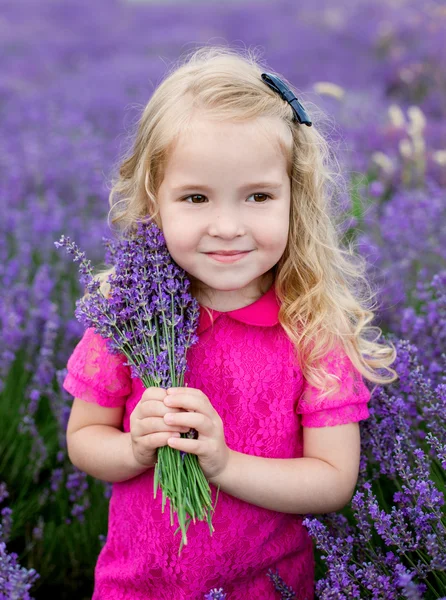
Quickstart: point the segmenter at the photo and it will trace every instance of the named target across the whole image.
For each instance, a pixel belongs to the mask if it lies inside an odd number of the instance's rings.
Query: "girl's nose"
[[[226,209],[221,209],[215,212],[209,225],[209,234],[213,236],[224,237],[230,238],[245,234],[245,227],[242,221],[242,217],[238,211],[231,208],[224,208]]]

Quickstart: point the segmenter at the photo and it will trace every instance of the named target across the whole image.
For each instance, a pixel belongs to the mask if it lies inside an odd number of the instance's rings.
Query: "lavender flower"
[[[33,569],[28,570],[18,564],[18,557],[16,553],[8,553],[7,546],[12,526],[12,509],[5,507],[1,510],[0,529],[0,600],[7,600],[11,599],[22,600],[32,600],[29,591],[39,577],[39,574]],[[0,503],[8,497],[8,493],[5,482],[0,483]]]
[[[28,570],[18,564],[18,557],[16,553],[8,554],[5,543],[0,541],[0,599],[5,600],[13,599],[22,600],[32,600],[29,591],[39,577],[34,569]]]
[[[204,600],[226,600],[227,597],[222,588],[216,589],[218,588],[214,588],[204,595]]]
[[[55,247],[64,247],[79,264],[80,279],[86,286],[88,295],[76,302],[75,317],[86,327],[92,327],[104,338],[111,353],[123,354],[127,359],[126,365],[130,366],[132,377],[139,377],[146,387],[156,386],[165,388],[182,386],[187,367],[186,352],[198,339],[196,333],[199,315],[199,304],[189,293],[190,284],[184,271],[173,260],[167,248],[163,234],[153,222],[139,222],[136,233],[114,243],[104,238],[107,260],[114,263],[114,274],[109,276],[110,294],[108,298],[103,295],[98,282],[93,276],[91,263],[71,239],[62,235]],[[154,496],[160,487],[163,492],[162,506],[163,512],[166,498],[170,499],[171,520],[173,524],[173,513],[177,514],[182,534],[180,549],[187,543],[186,530],[192,520],[207,520],[212,534],[211,512],[212,508],[210,487],[199,465],[197,457],[165,446],[158,450],[158,457],[154,475]],[[185,436],[194,438],[197,432],[191,429]],[[179,486],[177,474],[179,470],[181,480]]]
[[[9,497],[9,493],[5,482],[0,482],[0,503],[2,503],[5,499]]]
[[[406,340],[396,342],[398,359],[395,367],[400,377],[397,383],[377,389],[370,402],[371,416],[361,424],[362,457],[357,489],[351,501],[350,520],[344,515],[329,514],[318,518],[309,516],[303,521],[323,555],[322,559],[326,565],[326,575],[315,584],[319,599],[346,598],[385,598],[399,600],[403,598],[423,598],[426,591],[435,599],[446,587],[446,545],[445,480],[443,461],[446,434],[444,426],[445,418],[444,384],[434,386],[429,379],[424,379],[424,368],[418,361],[418,350]]]
[[[270,578],[274,585],[274,589],[279,592],[280,592],[281,596],[280,596],[282,600],[296,600],[296,593],[292,589],[292,588],[287,586],[279,574],[277,569],[275,573],[270,568],[267,573],[267,575]]]

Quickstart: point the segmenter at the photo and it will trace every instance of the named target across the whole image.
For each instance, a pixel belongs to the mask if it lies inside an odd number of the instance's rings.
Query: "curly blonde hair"
[[[301,98],[283,76],[264,66],[252,50],[241,51],[219,46],[206,46],[194,50],[178,61],[155,90],[138,121],[134,143],[120,161],[118,175],[113,179],[109,199],[110,208],[108,219],[122,237],[135,232],[138,221],[151,219],[161,227],[157,202],[157,191],[162,181],[165,168],[177,136],[187,128],[195,111],[204,110],[216,119],[241,121],[264,116],[280,118],[287,124],[292,134],[292,147],[279,140],[286,157],[291,186],[290,229],[286,249],[273,270],[276,294],[280,302],[279,320],[294,347],[298,364],[309,383],[322,391],[322,398],[339,390],[339,380],[322,369],[320,360],[337,345],[341,345],[357,370],[368,380],[378,385],[388,384],[399,378],[396,371],[390,368],[396,357],[396,350],[392,343],[385,344],[378,340],[382,333],[380,328],[367,325],[374,319],[373,291],[365,276],[366,264],[361,256],[355,254],[352,241],[343,249],[337,224],[341,213],[338,195],[345,183],[336,168],[338,164],[327,141],[318,129],[319,123],[323,124],[323,114],[310,104],[312,128],[294,122],[292,108],[262,82],[261,73],[267,71],[278,75]],[[114,272],[113,266],[96,274],[105,296],[109,293],[108,275]],[[199,283],[191,276],[191,293],[195,296]]]

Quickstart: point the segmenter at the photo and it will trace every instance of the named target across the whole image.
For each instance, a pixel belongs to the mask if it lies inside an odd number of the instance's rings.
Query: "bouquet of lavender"
[[[109,276],[110,292],[108,299],[100,290],[100,283],[93,278],[91,263],[71,239],[62,235],[55,246],[65,248],[79,264],[80,282],[86,285],[88,296],[76,301],[75,317],[86,327],[92,327],[104,338],[111,353],[125,355],[133,377],[139,377],[146,387],[152,386],[165,388],[183,386],[184,374],[187,369],[186,352],[198,339],[196,332],[199,315],[199,304],[188,292],[190,284],[185,273],[173,260],[167,248],[163,234],[154,223],[138,223],[137,234],[117,242],[103,238],[106,249],[106,263],[115,265],[115,273]],[[173,513],[177,514],[179,526],[175,533],[181,529],[182,537],[179,552],[187,541],[186,531],[191,521],[207,519],[211,535],[213,531],[211,519],[212,505],[209,484],[200,467],[197,456],[165,446],[158,449],[154,477],[154,496],[162,489],[162,511],[164,512],[166,498],[170,499],[170,519],[173,526]],[[185,436],[194,436],[197,432],[191,429]]]

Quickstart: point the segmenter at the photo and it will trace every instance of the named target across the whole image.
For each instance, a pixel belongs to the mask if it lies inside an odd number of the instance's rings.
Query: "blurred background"
[[[0,0],[0,451],[0,598],[46,598],[50,593],[63,600],[91,598],[93,566],[106,535],[109,486],[84,475],[69,464],[65,443],[65,429],[72,399],[62,388],[66,362],[83,330],[74,317],[75,301],[82,293],[76,266],[53,246],[62,233],[73,238],[98,268],[105,261],[101,237],[111,234],[106,222],[110,179],[133,136],[135,123],[157,85],[182,54],[204,44],[256,49],[267,64],[292,82],[309,114],[323,118],[323,132],[331,142],[349,187],[341,201],[345,211],[344,240],[353,241],[368,261],[370,278],[379,290],[377,324],[398,347],[400,381],[372,397],[373,417],[361,424],[364,456],[358,488],[370,480],[381,510],[401,509],[400,517],[410,528],[413,516],[394,494],[404,489],[406,475],[398,467],[403,441],[406,469],[417,468],[415,448],[422,448],[428,462],[423,477],[437,496],[413,497],[414,510],[436,516],[409,548],[381,533],[371,509],[360,519],[355,503],[343,512],[365,553],[347,564],[373,564],[375,570],[349,571],[361,596],[340,587],[339,596],[329,595],[337,570],[321,557],[330,553],[317,536],[319,598],[438,598],[446,593],[445,514],[440,502],[445,484],[446,212],[446,5],[432,0],[300,0],[254,1],[121,0]],[[369,577],[376,583],[379,574],[390,582],[381,595],[371,596]],[[400,580],[385,560],[390,551],[402,564]],[[346,530],[345,522],[320,517],[328,530]],[[362,528],[367,518],[374,537],[365,545]],[[391,434],[383,436],[383,420]]]

